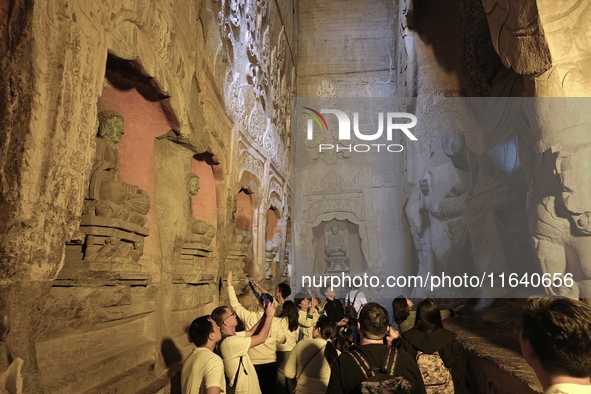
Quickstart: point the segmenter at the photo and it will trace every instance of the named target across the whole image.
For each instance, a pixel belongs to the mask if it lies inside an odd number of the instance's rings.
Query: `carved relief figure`
[[[150,207],[150,198],[145,191],[136,186],[125,183],[121,180],[119,172],[119,155],[115,145],[122,140],[124,132],[124,118],[115,111],[106,110],[98,113],[99,123],[98,135],[96,139],[96,157],[91,173],[87,199],[85,203],[85,213],[93,215],[126,220],[142,226],[147,222],[146,216]]]
[[[325,236],[326,244],[325,253],[328,258],[341,257],[346,257],[348,250],[348,246],[344,239],[343,235],[339,234],[337,225],[333,225],[331,228],[331,233]]]
[[[522,95],[524,89],[523,82],[523,77],[503,64],[493,45],[485,11],[482,1],[462,1],[462,8],[460,16],[464,38],[461,50],[463,59],[462,66],[472,93],[478,96],[489,97],[517,97]]]
[[[552,98],[547,100],[539,99],[525,111],[533,130],[521,135],[526,147],[519,153],[528,173],[529,189],[528,203],[532,205],[529,228],[535,256],[543,271],[552,274],[574,273],[575,279],[574,286],[547,289],[550,293],[585,298],[589,303],[589,283],[591,263],[586,257],[589,247],[588,216],[591,206],[588,196],[585,162],[589,159],[589,128],[588,109],[578,108],[582,101],[556,98],[573,97],[589,97],[591,90],[591,40],[591,25],[587,22],[591,17],[591,7],[589,3],[575,0],[565,0],[559,8],[549,1],[522,2],[514,0],[503,2],[503,7],[498,7],[500,0],[484,0],[484,5],[495,47],[505,65],[524,75],[528,87],[527,96]],[[552,182],[555,175],[559,176],[559,183]],[[528,107],[531,102],[527,101],[523,106]]]
[[[234,198],[233,203],[232,218],[234,225],[234,227],[230,245],[230,250],[241,251],[246,251],[248,246],[252,240],[253,237],[251,233],[247,231],[239,229],[235,226],[235,215],[237,211],[238,207],[237,201]]]
[[[194,236],[191,238],[198,238],[194,241],[206,243],[205,244],[209,245],[212,239],[216,233],[216,229],[212,226],[201,220],[197,220],[191,215],[191,223],[189,228],[189,232]],[[189,174],[189,193],[190,197],[195,196],[200,188],[199,180],[198,176],[194,174]]]
[[[265,246],[265,250],[266,256],[267,258],[272,260],[275,256],[277,253],[279,245],[271,240],[266,240]]]
[[[507,271],[510,264],[513,272],[519,272],[523,259],[514,240],[507,235],[511,233],[502,219],[503,214],[525,208],[526,186],[524,174],[519,161],[517,139],[513,138],[480,155],[472,169],[476,175],[471,197],[466,201],[467,221],[477,273]]]
[[[439,204],[451,195],[449,194],[459,182],[456,170],[451,162],[435,139],[432,142],[432,150],[431,157],[423,172],[423,179],[419,179],[420,201],[420,210],[422,214],[422,228],[429,241],[430,253],[426,265],[419,268],[419,275],[424,270],[434,273],[445,270],[451,251],[451,243],[445,219],[439,212]],[[448,123],[442,123],[439,128],[442,134],[450,127]]]
[[[578,298],[591,299],[591,217],[589,197],[589,185],[590,177],[585,164],[591,156],[591,144],[582,144],[575,147],[571,153],[567,151],[560,151],[556,160],[555,170],[561,187],[561,193],[555,196],[547,196],[537,205],[535,213],[531,218],[530,229],[532,244],[534,248],[536,258],[541,266],[543,273],[558,274],[564,275],[568,273],[574,274],[574,282],[572,287],[565,286],[546,288],[550,294]]]
[[[349,271],[348,262],[349,262],[348,245],[348,235],[346,229],[346,227],[339,232],[339,226],[333,222],[328,224],[324,227],[325,249],[325,261],[327,264],[326,272]]]
[[[279,234],[272,240],[266,240],[265,245],[265,278],[272,278],[272,263],[275,259],[278,253],[281,242],[281,237]]]
[[[591,17],[591,8],[588,3],[576,0],[564,0],[558,8],[555,3],[538,1],[533,2],[485,0],[483,2],[488,20],[494,45],[505,65],[532,80],[533,96],[560,97],[589,96],[591,76],[588,70],[591,61],[590,40],[591,25],[587,23]]]
[[[212,275],[203,271],[203,259],[208,257],[213,250],[211,243],[216,234],[216,228],[201,220],[194,219],[193,210],[192,198],[196,195],[200,188],[198,176],[190,172],[187,178],[187,185],[189,197],[188,202],[188,209],[190,213],[189,222],[179,261],[174,268],[173,275],[173,281],[176,283],[198,283],[213,279]]]
[[[245,258],[248,253],[248,249],[252,241],[253,237],[251,233],[247,231],[236,228],[236,218],[235,216],[238,209],[238,204],[236,199],[231,196],[228,198],[232,200],[232,216],[228,227],[231,232],[225,264],[225,271],[226,273],[231,270],[238,278],[245,278]],[[246,286],[246,282],[241,282],[237,285],[237,289],[242,289]]]
[[[456,129],[443,136],[442,141],[443,152],[450,158],[456,171],[458,181],[448,192],[445,198],[438,203],[434,211],[439,218],[446,220],[449,235],[452,248],[451,261],[471,261],[471,252],[465,214],[465,205],[471,185],[468,158],[468,150],[464,138],[463,133]],[[445,268],[446,272],[453,272],[453,267],[448,264]]]

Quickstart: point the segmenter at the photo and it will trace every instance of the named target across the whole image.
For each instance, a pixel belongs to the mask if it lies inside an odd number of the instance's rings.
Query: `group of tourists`
[[[460,310],[462,305],[450,310],[441,310],[435,300],[428,298],[420,301],[414,311],[412,301],[401,295],[392,301],[393,325],[387,310],[378,303],[368,302],[359,289],[353,289],[346,295],[344,304],[337,298],[334,289],[324,289],[325,301],[321,304],[312,290],[306,289],[287,301],[292,289],[285,283],[278,285],[273,296],[255,282],[251,281],[260,291],[257,311],[250,311],[241,305],[235,293],[231,271],[228,275],[228,295],[230,306],[219,306],[209,315],[194,319],[188,331],[196,348],[183,364],[181,383],[183,394],[204,393],[298,393],[421,393],[436,394],[469,393],[466,383],[466,363],[463,347],[456,341],[456,334],[444,328],[442,321]],[[568,394],[591,393],[591,307],[578,301],[564,298],[531,298],[523,314],[523,324],[520,340],[524,358],[533,368],[547,394]],[[245,328],[237,332],[240,320]]]

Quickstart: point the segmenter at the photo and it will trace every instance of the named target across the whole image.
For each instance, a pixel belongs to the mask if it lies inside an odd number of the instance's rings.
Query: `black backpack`
[[[353,349],[346,352],[353,360],[362,372],[363,378],[361,385],[361,394],[376,394],[381,393],[398,394],[411,394],[412,387],[409,381],[403,377],[394,375],[396,361],[398,353],[396,349],[389,348],[387,356],[383,367],[371,367],[368,361],[359,350]]]
[[[345,308],[345,316],[350,320],[356,320],[358,317],[358,313],[354,306],[356,299],[357,296],[360,291],[358,290],[355,294],[352,303],[350,299],[351,292],[350,291],[347,295],[347,305]]]
[[[245,374],[247,373],[243,366],[243,356],[240,356],[238,368],[235,374],[234,380],[232,382],[226,373],[224,373],[226,382],[226,387],[225,394],[235,394],[236,390],[236,385],[241,369],[243,369]],[[227,338],[233,336],[228,334],[224,334],[221,339],[216,345],[214,352],[223,359],[224,359],[221,352],[221,343]]]

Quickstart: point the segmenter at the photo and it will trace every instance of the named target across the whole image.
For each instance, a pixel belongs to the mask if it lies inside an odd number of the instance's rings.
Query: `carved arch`
[[[313,243],[314,245],[313,237],[313,233],[312,229],[319,225],[322,222],[329,222],[332,220],[337,220],[342,221],[346,220],[358,226],[361,243],[361,248],[364,259],[367,263],[369,255],[368,232],[364,222],[363,217],[359,218],[354,212],[326,212],[325,213],[321,213],[316,216],[313,221],[308,221],[306,228],[301,229],[305,232],[305,241],[307,245],[307,250],[308,256],[314,256]],[[309,264],[313,265],[312,260]]]
[[[184,87],[192,85],[192,79],[195,71],[190,59],[185,59],[184,51],[180,48],[181,44],[174,34],[165,17],[166,10],[155,4],[151,19],[145,19],[138,13],[133,10],[122,10],[111,17],[109,29],[112,39],[108,40],[108,52],[122,59],[135,61],[145,73],[156,80],[163,93],[169,97],[163,104],[163,110],[172,126],[184,137],[190,136],[193,131],[187,111],[188,104],[184,99],[189,96]],[[205,151],[207,147],[198,147],[198,151]]]

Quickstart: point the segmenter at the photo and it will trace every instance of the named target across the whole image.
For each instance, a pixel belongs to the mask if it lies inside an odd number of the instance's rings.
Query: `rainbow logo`
[[[311,108],[307,107],[302,107],[306,110],[311,112],[302,112],[306,115],[310,116],[311,120],[313,120],[318,124],[321,129],[323,129],[328,132],[328,127],[327,123],[325,119],[321,114],[321,113]]]

